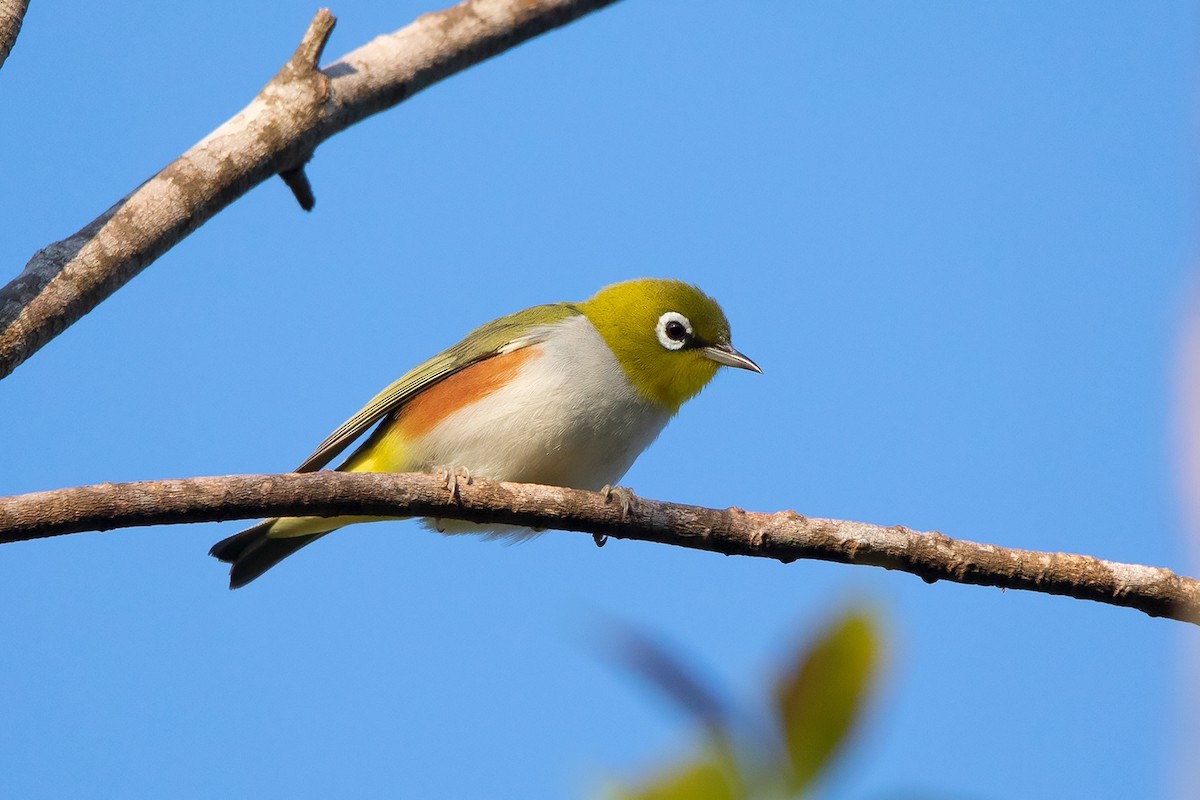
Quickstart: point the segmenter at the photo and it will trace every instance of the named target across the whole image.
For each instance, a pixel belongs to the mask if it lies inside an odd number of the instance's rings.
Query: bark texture
[[[37,252],[18,277],[0,291],[0,379],[210,218],[260,182],[280,173],[304,208],[311,208],[315,199],[303,169],[318,144],[365,117],[391,107],[436,82],[616,0],[469,0],[442,11],[423,15],[407,27],[375,39],[320,71],[318,62],[335,20],[326,9],[317,13],[293,56],[248,106],[78,232]]]
[[[0,67],[2,67],[18,37],[28,5],[28,0],[0,0]]]
[[[763,557],[788,562],[803,558],[870,565],[908,572],[930,582],[939,580],[1041,592],[1133,608],[1150,615],[1200,624],[1200,581],[1157,567],[1112,562],[1081,555],[1018,550],[950,538],[939,533],[827,519],[808,518],[791,511],[767,514],[733,508],[721,510],[639,499],[626,516],[618,498],[573,489],[478,480],[448,492],[444,478],[435,475],[321,472],[301,474],[226,476],[88,486],[0,498],[0,544],[85,531],[154,524],[230,520],[286,515],[336,516],[340,514],[405,515],[492,522],[566,530],[675,545],[725,554]]]

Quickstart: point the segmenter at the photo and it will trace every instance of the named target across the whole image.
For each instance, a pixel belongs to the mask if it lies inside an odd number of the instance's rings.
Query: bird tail
[[[236,589],[252,581],[293,553],[341,526],[340,524],[327,530],[306,534],[285,536],[269,536],[269,532],[280,522],[294,522],[294,519],[282,520],[277,518],[264,521],[225,539],[217,543],[210,549],[209,554],[223,562],[231,564],[230,575],[230,589]]]

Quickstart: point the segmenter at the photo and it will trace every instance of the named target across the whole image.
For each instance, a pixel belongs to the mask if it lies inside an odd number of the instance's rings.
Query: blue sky
[[[1011,546],[1076,552],[1191,571],[1176,496],[1173,381],[1194,257],[1197,13],[1192,3],[694,3],[629,0],[460,75],[322,145],[310,167],[317,210],[302,214],[278,180],[254,189],[0,383],[0,495],[103,481],[289,470],[379,387],[483,321],[535,303],[584,297],[611,281],[652,274],[694,280],[723,303],[739,346],[766,374],[726,373],[684,410],[623,481],[651,498],[898,524]],[[936,584],[872,568],[737,559],[553,532],[522,546],[433,535],[408,522],[361,526],[325,540],[245,590],[231,593],[206,548],[240,526],[230,523],[83,535],[3,547],[0,570],[0,794],[16,797],[411,796],[584,797],[607,779],[635,776],[690,747],[690,723],[611,662],[601,633],[612,620],[634,624],[681,649],[739,698],[760,696],[778,659],[847,602],[870,602],[884,620],[890,644],[886,676],[858,743],[823,787],[823,797],[1195,796],[1182,774],[1185,655],[1196,632],[1130,611],[1019,592]],[[0,262],[11,276],[37,248],[73,232],[244,105],[291,52],[315,7],[289,0],[265,4],[34,4],[1,78]],[[333,58],[433,7],[345,1],[328,52]]]

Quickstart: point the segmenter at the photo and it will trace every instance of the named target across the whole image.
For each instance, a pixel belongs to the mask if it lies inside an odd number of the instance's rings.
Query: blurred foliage
[[[870,688],[879,657],[877,636],[871,619],[861,612],[845,614],[826,630],[805,651],[798,653],[792,668],[781,675],[777,687],[774,706],[778,714],[791,770],[788,786],[791,793],[798,794],[807,789],[825,766],[836,756],[858,718],[866,695]]]
[[[704,730],[699,754],[658,772],[635,788],[613,792],[621,800],[749,800],[803,797],[810,792],[821,775],[836,761],[855,729],[880,668],[881,654],[880,636],[875,618],[862,609],[849,609],[828,622],[811,640],[802,644],[775,680],[768,725],[755,724],[754,713],[730,709],[694,672],[650,637],[626,630],[622,638],[622,654],[632,669],[667,697],[697,719]],[[733,724],[736,720],[750,723],[742,729],[769,731],[767,743],[738,741]]]
[[[735,800],[746,795],[731,783],[729,774],[726,768],[712,760],[702,760],[670,769],[650,780],[638,791],[616,795],[623,800]]]

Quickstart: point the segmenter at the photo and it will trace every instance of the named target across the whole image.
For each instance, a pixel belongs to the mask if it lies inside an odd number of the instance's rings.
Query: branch
[[[405,28],[377,38],[320,71],[315,67],[334,20],[324,9],[317,14],[292,58],[244,109],[74,235],[36,252],[21,274],[0,291],[0,379],[214,215],[256,185],[280,173],[303,207],[313,199],[303,166],[320,143],[366,117],[400,103],[430,85],[553,28],[561,26],[616,0],[467,0],[457,6],[422,16]]]
[[[0,0],[0,67],[2,67],[18,37],[28,5],[28,0]]]
[[[442,478],[427,474],[322,473],[229,476],[97,485],[0,498],[0,543],[121,527],[293,515],[332,516],[340,515],[423,516],[567,530],[681,546],[725,554],[772,558],[786,563],[803,558],[878,566],[911,573],[929,582],[941,580],[1055,594],[1137,609],[1147,614],[1200,624],[1200,581],[1177,575],[1168,569],[1104,561],[1089,556],[1008,549],[894,527],[805,517],[790,511],[768,514],[733,509],[719,510],[640,499],[627,516],[602,494],[565,488],[476,480],[451,496]]]

